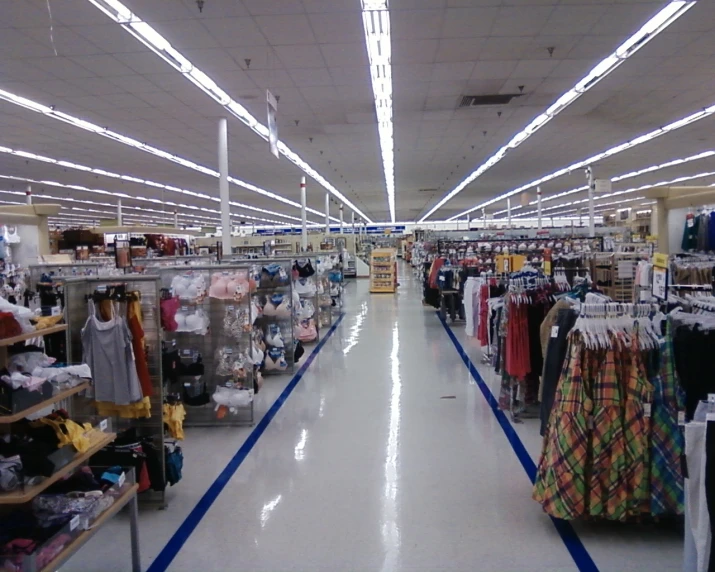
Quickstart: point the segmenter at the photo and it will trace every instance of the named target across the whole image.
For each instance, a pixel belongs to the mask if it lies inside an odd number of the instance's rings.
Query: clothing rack
[[[162,380],[161,337],[159,306],[159,276],[151,275],[124,275],[120,281],[117,277],[105,276],[88,276],[64,279],[65,301],[65,319],[67,323],[67,353],[69,363],[82,363],[82,347],[81,332],[88,318],[88,300],[99,302],[116,297],[122,297],[122,293],[137,292],[141,306],[148,367],[152,390],[150,418],[141,419],[113,418],[114,426],[121,431],[134,427],[139,437],[150,438],[155,447],[164,452],[164,428],[162,407],[164,402],[164,392]],[[140,495],[140,501],[163,507],[168,506],[165,489],[164,491],[148,491]],[[95,407],[92,399],[75,398],[75,406],[82,414],[89,415],[94,413]],[[165,481],[166,471],[163,455],[161,455],[161,475]],[[128,301],[130,296],[125,296],[122,301]]]

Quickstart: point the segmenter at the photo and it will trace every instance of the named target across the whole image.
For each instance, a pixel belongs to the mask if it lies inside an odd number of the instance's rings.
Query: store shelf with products
[[[219,266],[166,267],[159,269],[163,294],[161,303],[163,352],[162,358],[167,367],[163,377],[168,392],[183,400],[186,411],[185,426],[253,425],[254,421],[254,394],[260,388],[254,365],[262,360],[254,352],[251,336],[251,327],[257,311],[251,301],[252,279],[250,266],[226,264]]]
[[[396,258],[396,251],[390,247],[386,249],[373,249],[371,253],[370,264],[370,293],[394,293],[396,290],[397,277]]]

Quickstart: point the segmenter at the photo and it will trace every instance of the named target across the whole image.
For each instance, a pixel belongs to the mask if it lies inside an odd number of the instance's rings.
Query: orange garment
[[[140,301],[138,299],[129,302],[127,306],[127,324],[132,336],[132,343],[137,373],[144,398],[153,396],[153,389],[147,361],[145,341],[145,336],[142,325],[142,317]]]

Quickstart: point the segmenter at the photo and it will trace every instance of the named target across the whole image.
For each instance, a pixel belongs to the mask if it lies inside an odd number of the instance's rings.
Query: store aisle
[[[421,307],[419,291],[405,274],[398,295],[368,295],[366,280],[350,286],[346,317],[237,472],[168,568],[173,571],[242,569],[254,571],[421,570],[576,570],[557,532],[530,497],[530,483],[503,434],[433,313]]]

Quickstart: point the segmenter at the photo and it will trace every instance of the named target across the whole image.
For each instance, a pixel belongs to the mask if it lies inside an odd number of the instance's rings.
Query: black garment
[[[554,401],[557,386],[566,355],[568,344],[567,335],[573,327],[577,318],[577,314],[573,309],[565,308],[558,311],[556,322],[558,329],[557,337],[549,337],[546,355],[544,359],[542,381],[542,397],[540,415],[540,435],[544,435]]]
[[[312,266],[310,259],[297,259],[293,266],[293,270],[297,272],[300,278],[306,278],[314,275],[315,271]]]
[[[696,326],[692,328],[682,325],[675,330],[674,339],[674,349],[676,369],[680,383],[686,394],[686,414],[688,419],[692,419],[699,401],[707,399],[708,393],[715,393],[715,378],[712,374],[712,357],[715,353],[715,331],[703,330]]]
[[[715,499],[715,422],[707,422],[705,453],[706,454],[705,465],[705,493],[708,511],[710,520],[711,530],[715,530]],[[715,547],[710,551],[708,568],[708,572],[715,572]]]

